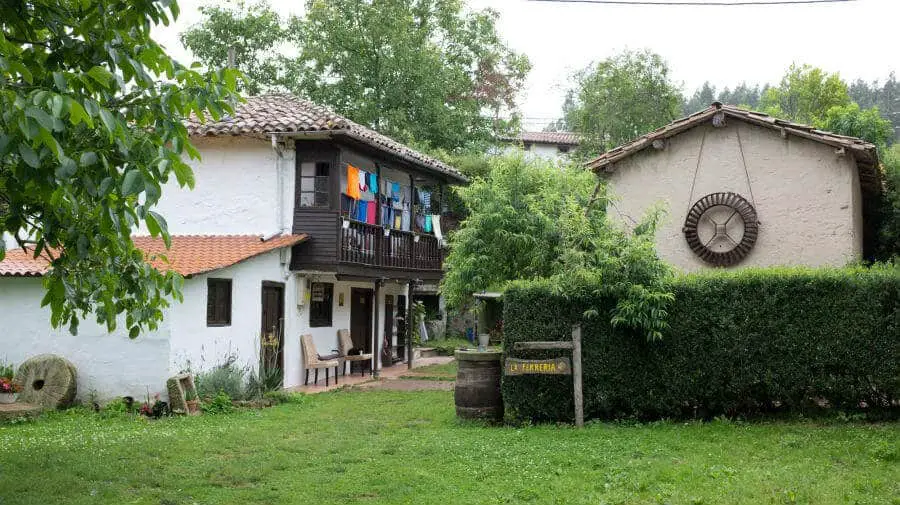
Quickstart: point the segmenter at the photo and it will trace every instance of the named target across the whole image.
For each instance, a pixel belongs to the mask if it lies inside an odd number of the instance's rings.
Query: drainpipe
[[[280,162],[284,159],[282,147],[278,143],[277,135],[272,134],[271,139],[272,148],[276,156],[274,164],[276,173],[277,185],[277,228],[279,234],[285,234],[284,211],[284,177]]]

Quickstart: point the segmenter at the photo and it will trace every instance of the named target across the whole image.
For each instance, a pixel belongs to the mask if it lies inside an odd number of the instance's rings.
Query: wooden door
[[[350,319],[350,323],[351,339],[355,348],[362,349],[367,353],[372,352],[372,332],[373,324],[372,320],[373,312],[373,290],[362,288],[351,288]]]
[[[261,340],[260,365],[260,373],[277,370],[278,378],[272,378],[278,381],[283,377],[284,363],[283,353],[284,345],[284,284],[265,281],[262,286]]]

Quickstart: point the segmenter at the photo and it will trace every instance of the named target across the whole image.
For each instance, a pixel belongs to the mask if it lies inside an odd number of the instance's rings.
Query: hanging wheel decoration
[[[728,266],[736,264],[745,258],[756,242],[759,226],[755,209],[747,200],[737,194],[729,192],[719,192],[707,195],[696,202],[689,211],[683,229],[686,240],[693,252],[703,260],[716,266]]]

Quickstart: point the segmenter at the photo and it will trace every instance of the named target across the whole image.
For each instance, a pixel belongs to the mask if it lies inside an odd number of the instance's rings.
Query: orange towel
[[[346,192],[348,196],[356,200],[360,200],[359,174],[359,170],[355,167],[349,164],[347,166],[347,190]]]

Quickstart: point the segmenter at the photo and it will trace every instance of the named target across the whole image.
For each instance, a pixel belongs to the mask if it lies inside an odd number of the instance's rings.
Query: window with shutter
[[[207,282],[208,291],[207,296],[207,326],[228,326],[231,324],[232,302],[232,283],[231,279],[218,279],[210,278]]]

